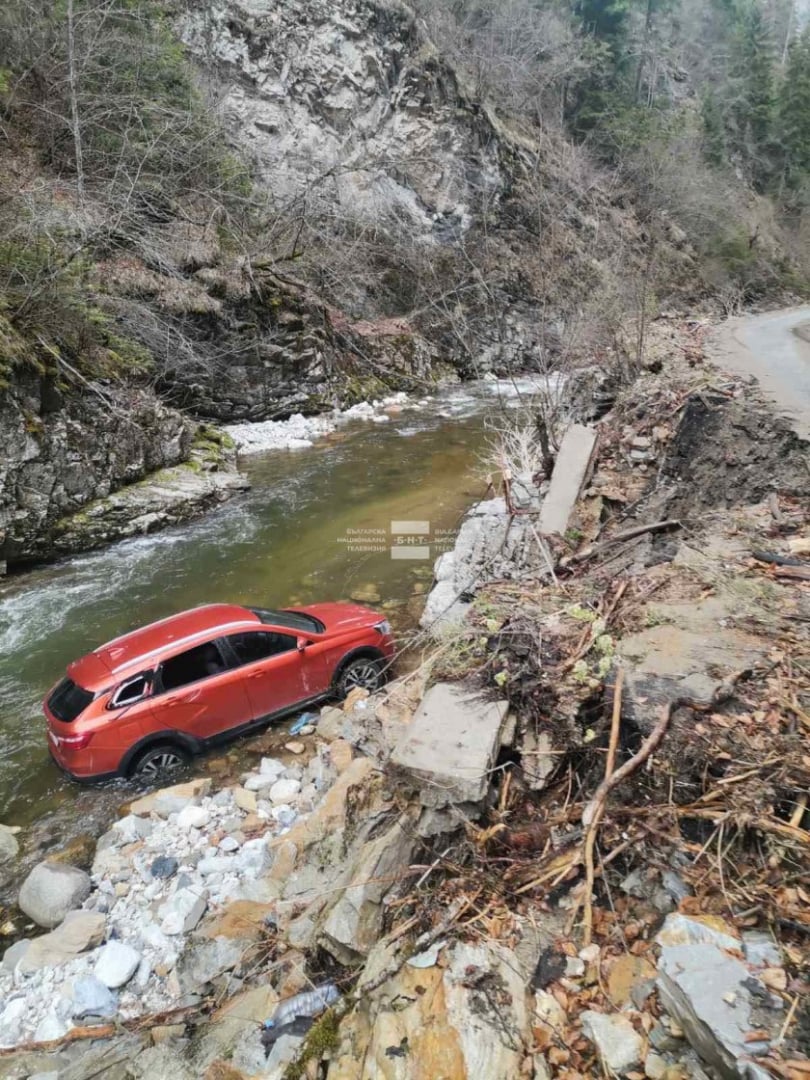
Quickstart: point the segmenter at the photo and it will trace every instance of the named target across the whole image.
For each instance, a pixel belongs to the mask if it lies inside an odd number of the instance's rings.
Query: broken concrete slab
[[[750,1033],[765,1026],[778,1031],[777,1012],[758,1008],[756,1019],[752,1015],[754,1004],[749,986],[754,981],[745,963],[713,944],[664,945],[658,964],[658,989],[662,1004],[683,1030],[692,1047],[727,1080],[766,1080],[770,1074],[751,1060],[766,1053],[769,1047],[768,1041],[751,1042]],[[756,995],[767,1002],[770,998],[763,986],[761,994]]]
[[[549,490],[543,501],[539,519],[538,530],[541,535],[564,534],[568,526],[569,519],[576,503],[591,463],[597,439],[597,431],[589,425],[573,424],[567,430],[562,440],[552,474]]]
[[[479,803],[486,795],[499,749],[502,727],[509,708],[508,702],[487,700],[480,695],[448,683],[439,683],[428,689],[411,723],[392,753],[391,765],[409,776],[420,789],[420,799],[423,805],[439,809],[453,803]]]

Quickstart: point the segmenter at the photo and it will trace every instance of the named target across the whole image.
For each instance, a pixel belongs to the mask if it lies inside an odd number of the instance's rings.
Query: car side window
[[[165,691],[173,690],[227,670],[227,666],[220,650],[215,642],[209,642],[185,651],[165,661],[160,667],[160,686]]]
[[[138,702],[149,694],[152,683],[152,672],[146,672],[133,677],[119,686],[110,700],[109,708],[118,708]]]
[[[290,635],[268,631],[257,631],[236,634],[228,637],[227,641],[234,653],[239,666],[248,664],[296,649],[297,645],[297,637]]]

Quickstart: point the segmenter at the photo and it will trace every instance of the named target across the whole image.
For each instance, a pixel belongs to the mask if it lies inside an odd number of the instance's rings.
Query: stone
[[[141,962],[141,956],[139,952],[127,943],[112,939],[102,949],[95,966],[94,971],[95,976],[110,989],[116,989],[124,985],[133,977]]]
[[[175,1024],[171,1025],[162,1025],[151,1028],[150,1033],[152,1042],[155,1046],[170,1040],[184,1037],[185,1033],[185,1026],[182,1024]]]
[[[656,943],[661,946],[671,946],[693,944],[702,944],[715,945],[720,949],[736,951],[742,951],[742,943],[733,927],[718,916],[708,915],[686,916],[676,912],[667,916],[661,929],[656,937]]]
[[[210,811],[200,806],[191,805],[183,808],[179,813],[177,819],[177,825],[179,829],[184,830],[191,828],[201,829],[208,825],[211,819]]]
[[[114,822],[111,831],[119,837],[121,843],[132,843],[145,838],[153,831],[154,825],[152,820],[131,813]]]
[[[320,717],[317,727],[317,732],[319,737],[327,741],[331,741],[342,736],[343,731],[346,720],[345,715],[341,709],[334,706],[324,706],[321,710]]]
[[[192,888],[183,888],[178,890],[160,907],[159,914],[162,920],[160,928],[163,933],[169,935],[175,935],[189,932],[195,928],[207,908],[207,894],[205,890],[199,892]]]
[[[286,771],[286,765],[282,762],[276,759],[272,758],[263,757],[260,764],[260,775],[271,777],[277,779]]]
[[[572,513],[591,463],[597,437],[597,431],[589,425],[572,424],[563,436],[552,473],[549,489],[543,500],[538,523],[539,535],[565,534]]]
[[[587,1010],[581,1014],[582,1028],[585,1035],[594,1043],[601,1061],[610,1074],[619,1075],[634,1069],[642,1062],[644,1054],[644,1040],[636,1031],[629,1019],[620,1014],[605,1014]]]
[[[17,967],[20,972],[28,974],[46,967],[55,967],[70,961],[83,952],[96,947],[103,941],[106,925],[105,917],[100,913],[88,911],[72,911],[67,914],[62,924],[50,932],[30,942],[30,946],[19,959]]]
[[[328,1080],[358,1080],[358,1076],[444,1080],[505,1080],[530,1075],[524,1069],[525,1048],[534,1043],[531,1027],[533,1014],[522,977],[514,963],[514,954],[494,941],[474,945],[456,942],[446,948],[441,964],[422,970],[403,965],[398,974],[371,993],[363,993],[361,1004],[340,1023],[338,1046],[332,1051]],[[487,1006],[488,996],[497,995],[497,1008]],[[362,1073],[358,1072],[358,1061],[365,1062]]]
[[[75,1019],[80,1020],[90,1016],[106,1018],[114,1016],[117,1011],[117,996],[94,975],[84,975],[75,980],[72,985],[72,1003],[71,1014]]]
[[[240,872],[249,876],[256,877],[270,867],[272,856],[264,837],[258,837],[243,844],[234,858]]]
[[[288,803],[298,795],[301,789],[301,781],[290,778],[277,780],[269,789],[269,797],[272,803],[277,804],[281,804]]]
[[[19,852],[19,843],[16,837],[14,829],[6,825],[0,824],[0,864],[13,861],[17,856]]]
[[[244,787],[248,792],[257,793],[261,793],[265,792],[277,781],[277,777],[273,775],[254,774],[248,776],[244,781]]]
[[[239,849],[240,845],[239,841],[229,834],[221,839],[218,845],[218,849],[226,853],[232,853]]]
[[[257,800],[256,793],[243,787],[235,787],[233,790],[233,797],[237,807],[247,813],[255,813],[257,808]]]
[[[68,1022],[57,1013],[55,1009],[52,1009],[44,1016],[35,1029],[33,1039],[36,1042],[45,1042],[60,1039],[67,1033],[71,1026]]]
[[[213,939],[222,938],[246,940],[258,940],[266,935],[268,931],[267,919],[274,912],[274,905],[265,903],[241,899],[230,902],[214,916],[207,918],[205,923],[198,932],[205,937]]]
[[[284,744],[284,749],[295,755],[300,755],[304,753],[306,749],[305,744],[297,741],[292,741]]]
[[[656,970],[653,964],[645,957],[624,953],[617,957],[611,964],[607,980],[608,995],[612,1003],[618,1008],[622,1008],[632,1000],[633,990],[638,984],[647,982],[655,977]]]
[[[6,949],[3,955],[2,968],[5,971],[14,971],[21,959],[26,954],[32,943],[29,939],[21,939],[10,946]]]
[[[147,816],[154,811],[160,816],[167,817],[167,813],[161,811],[161,806],[164,810],[174,800],[177,810],[181,810],[186,804],[198,800],[209,793],[213,782],[209,776],[192,780],[184,783],[161,789],[132,802],[129,806],[129,813],[139,816]]]
[[[322,940],[325,948],[333,954],[339,962],[349,964],[366,955],[381,935],[384,898],[408,868],[413,847],[413,832],[411,824],[407,819],[400,819],[379,836],[365,844],[341,884],[342,890],[337,896],[323,924]]]
[[[88,874],[74,867],[45,861],[35,867],[29,874],[22,885],[18,900],[19,906],[27,916],[40,926],[50,930],[59,925],[69,911],[79,907],[90,896],[92,882]]]
[[[372,583],[368,583],[359,586],[355,586],[350,595],[350,599],[359,603],[369,603],[376,604],[381,602],[381,595],[378,587]]]
[[[336,738],[330,745],[328,750],[329,760],[335,771],[339,774],[343,772],[349,765],[353,758],[353,749],[350,743],[341,738]]]
[[[748,964],[755,968],[762,968],[779,967],[783,962],[781,948],[771,933],[767,931],[752,930],[743,932],[742,937],[742,943],[745,957]]]
[[[667,1060],[654,1051],[649,1051],[644,1063],[645,1075],[649,1080],[664,1080],[668,1069],[668,1065]]]
[[[767,1054],[770,1041],[752,1042],[748,1037],[751,1031],[760,1029],[764,1010],[760,1010],[756,1023],[752,1017],[751,975],[746,965],[715,943],[664,945],[658,963],[658,989],[661,1002],[673,1019],[683,1030],[690,1044],[704,1060],[713,1066],[725,1077],[745,1076],[747,1080],[764,1080],[771,1074],[750,1063],[750,1058]],[[780,1025],[774,1023],[774,1038]]]
[[[171,856],[159,856],[153,860],[150,869],[151,877],[160,880],[171,878],[177,871],[178,867],[178,860]]]
[[[0,1045],[12,1046],[21,1040],[23,1023],[28,1013],[28,1003],[24,997],[18,997],[6,1001],[0,1015]]]
[[[394,768],[403,772],[419,785],[422,804],[439,809],[453,803],[481,801],[487,793],[500,745],[501,729],[509,707],[507,701],[491,701],[452,684],[438,683],[428,690],[392,754],[391,763]]]
[[[555,754],[551,737],[547,732],[537,732],[533,730],[533,723],[524,732],[520,749],[522,772],[525,781],[530,790],[539,791],[545,787],[549,778],[556,768],[560,756]]]

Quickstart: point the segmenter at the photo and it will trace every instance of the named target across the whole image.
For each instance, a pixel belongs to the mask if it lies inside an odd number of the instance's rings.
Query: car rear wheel
[[[136,761],[132,769],[132,774],[142,779],[147,780],[157,779],[182,768],[189,760],[189,754],[181,747],[175,744],[162,744],[147,749]]]
[[[373,692],[377,690],[382,686],[384,679],[383,665],[380,660],[369,657],[358,657],[347,664],[340,673],[337,682],[337,691],[340,697],[346,697],[353,689],[360,688]]]

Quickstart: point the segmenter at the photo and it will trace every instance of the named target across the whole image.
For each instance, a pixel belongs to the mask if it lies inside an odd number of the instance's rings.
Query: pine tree
[[[709,87],[703,96],[701,104],[704,135],[704,153],[707,161],[712,165],[721,166],[726,162],[727,158],[725,127],[722,107],[717,95],[713,88]]]
[[[768,154],[774,116],[775,89],[774,82],[775,59],[772,38],[762,10],[756,0],[748,0],[740,13],[740,20],[733,48],[730,78],[732,93],[728,115],[730,131],[729,136],[731,147],[756,183],[763,184],[770,169]]]
[[[790,47],[784,79],[780,89],[778,107],[780,133],[784,157],[784,179],[789,186],[795,186],[805,177],[810,178],[810,25],[795,39]]]

